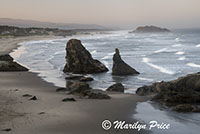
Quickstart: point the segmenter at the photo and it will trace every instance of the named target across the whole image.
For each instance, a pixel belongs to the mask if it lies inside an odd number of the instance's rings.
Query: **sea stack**
[[[112,75],[116,75],[120,76],[127,75],[139,74],[139,72],[138,72],[133,68],[126,63],[121,59],[120,53],[118,48],[115,49],[115,54],[113,56],[113,62]]]
[[[80,40],[74,39],[72,39],[67,42],[66,51],[66,64],[63,71],[66,72],[71,72],[77,74],[88,74],[99,73],[108,71],[108,70],[105,65],[100,62],[100,61],[93,59],[91,54],[90,53],[82,44]]]

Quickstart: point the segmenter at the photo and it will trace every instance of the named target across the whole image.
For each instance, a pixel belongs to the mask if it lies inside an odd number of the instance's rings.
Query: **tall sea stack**
[[[93,59],[90,53],[82,44],[80,40],[74,39],[72,39],[67,42],[66,51],[66,64],[63,71],[66,72],[71,72],[77,74],[88,74],[99,73],[108,71],[109,70],[105,67],[106,66],[99,61],[94,59]]]
[[[120,76],[127,75],[139,74],[139,72],[138,72],[133,68],[126,63],[121,59],[120,53],[118,48],[115,49],[115,54],[113,56],[113,62],[112,75],[116,75]]]

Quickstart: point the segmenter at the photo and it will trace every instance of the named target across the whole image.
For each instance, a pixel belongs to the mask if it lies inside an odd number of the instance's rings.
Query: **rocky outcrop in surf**
[[[109,96],[102,91],[101,90],[93,89],[89,86],[89,84],[82,82],[76,82],[68,81],[67,84],[66,91],[68,91],[68,94],[78,95],[78,96],[90,99],[110,99],[110,96]]]
[[[123,94],[124,90],[124,85],[123,87],[122,83],[117,83],[115,84],[114,84],[107,88],[106,90],[109,91],[122,92]]]
[[[83,46],[80,40],[74,39],[72,39],[68,41],[66,49],[67,54],[66,57],[66,64],[63,71],[66,72],[71,72],[77,74],[88,74],[99,73],[108,71],[108,70],[105,65],[104,65],[99,61],[92,58],[92,56],[88,50]]]
[[[181,77],[176,80],[171,81],[167,82],[161,82],[155,83],[149,86],[144,86],[137,89],[136,93],[139,95],[153,95],[155,96],[151,99],[155,101],[163,102],[168,105],[173,107],[174,110],[180,112],[200,112],[200,108],[196,105],[200,103],[200,73],[196,73],[194,74],[190,74],[184,77]]]
[[[141,26],[139,27],[135,30],[129,33],[158,33],[165,32],[169,32],[171,31],[165,28],[162,28],[154,26]]]
[[[12,57],[10,55],[6,54],[4,55],[0,55],[0,71],[28,71],[28,69],[15,62],[14,61]]]
[[[112,71],[112,75],[116,75],[120,76],[127,75],[139,74],[139,72],[138,72],[133,68],[126,63],[121,59],[120,53],[118,48],[115,49],[115,54],[113,56],[113,64]]]

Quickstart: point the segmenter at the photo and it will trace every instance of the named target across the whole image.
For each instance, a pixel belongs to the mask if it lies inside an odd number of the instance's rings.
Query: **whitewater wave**
[[[137,77],[137,79],[147,81],[152,82],[153,80],[154,79],[140,77]]]
[[[197,45],[196,46],[196,47],[200,47],[200,44],[199,44]]]
[[[52,55],[56,55],[61,54],[66,52],[64,51],[59,51],[57,52],[56,52]]]
[[[178,58],[178,60],[182,61],[186,59],[184,55],[183,57]]]
[[[198,65],[200,64],[190,63],[185,64],[191,67],[193,67],[200,68],[200,65]]]
[[[94,50],[90,53],[93,54],[94,54],[98,51]]]
[[[175,53],[177,55],[182,55],[186,52],[180,51]]]
[[[108,55],[106,57],[105,55],[102,59],[101,57],[102,60],[109,59],[111,57]]]
[[[152,67],[158,70],[163,73],[172,75],[176,73],[172,71],[157,65],[153,64],[148,61],[151,61],[147,58],[143,58],[142,62],[143,62]]]
[[[180,38],[176,38],[175,41],[178,42],[180,41]]]
[[[114,55],[115,52],[111,52],[113,53],[108,53],[109,56]]]
[[[164,52],[168,49],[167,48],[164,48],[154,51],[154,53],[159,53]]]
[[[102,61],[103,64],[108,68],[109,68],[109,63],[106,61]]]
[[[176,44],[172,45],[172,47],[182,47],[184,45],[180,44]]]

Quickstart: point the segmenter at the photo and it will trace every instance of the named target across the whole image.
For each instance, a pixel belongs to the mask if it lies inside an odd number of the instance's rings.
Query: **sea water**
[[[90,82],[91,87],[104,90],[111,85],[117,82],[121,82],[125,87],[127,93],[135,93],[136,89],[144,85],[149,85],[155,82],[173,80],[181,76],[184,76],[190,73],[195,73],[200,71],[200,62],[199,58],[200,46],[200,32],[175,31],[170,33],[139,34],[134,34],[127,31],[112,31],[101,34],[83,35],[84,36],[79,35],[58,39],[36,41],[32,41],[20,43],[20,47],[11,54],[16,61],[29,68],[31,72],[36,72],[42,78],[48,82],[53,82],[56,86],[65,87],[65,75],[62,70],[64,69],[66,52],[65,50],[67,41],[73,38],[80,39],[82,43],[91,53],[94,59],[97,59],[106,65],[109,69],[109,72],[104,73],[88,75],[93,77],[94,81]],[[147,123],[152,120],[155,120],[171,124],[170,130],[161,131],[156,129],[150,130],[154,133],[189,134],[197,134],[199,130],[200,120],[200,114],[180,114],[173,112],[167,108],[162,108],[156,104],[152,104],[152,102],[138,103],[136,111],[137,113],[132,116]],[[115,48],[119,48],[122,59],[131,66],[137,70],[141,74],[130,76],[112,76],[111,71],[113,63],[112,58]]]

